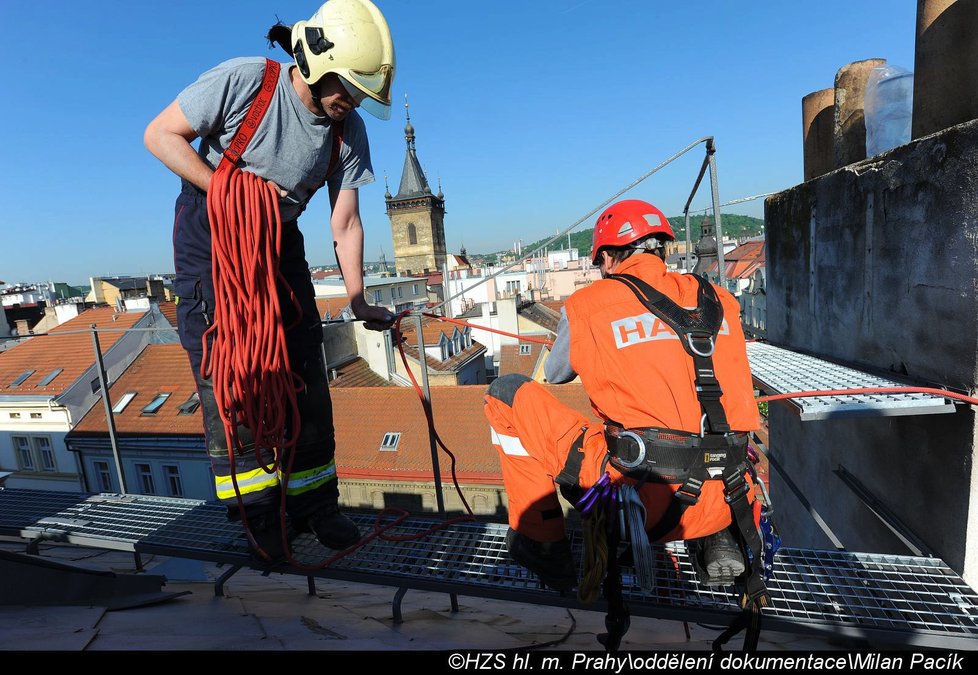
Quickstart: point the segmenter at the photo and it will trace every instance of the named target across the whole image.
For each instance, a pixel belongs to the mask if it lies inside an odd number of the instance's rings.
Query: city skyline
[[[392,120],[384,123],[366,116],[376,182],[361,189],[366,260],[393,259],[391,231],[384,207],[385,177],[396,188],[405,155],[403,98],[408,94],[419,159],[434,189],[440,183],[446,199],[445,227],[448,250],[487,253],[555,234],[695,138],[715,136],[721,201],[780,190],[802,181],[801,97],[832,84],[837,69],[852,61],[880,56],[895,65],[913,68],[914,3],[828,3],[813,12],[793,7],[730,6],[719,2],[698,2],[689,7],[659,7],[640,2],[496,3],[491,7],[435,1],[409,5],[379,0],[394,32],[398,63]],[[0,278],[11,283],[49,279],[77,284],[93,276],[171,273],[170,230],[178,181],[142,147],[142,132],[149,120],[205,69],[234,56],[265,55],[286,62],[285,52],[267,50],[262,35],[277,17],[286,22],[307,18],[319,4],[313,1],[284,10],[256,2],[227,4],[177,2],[161,17],[149,7],[97,2],[44,15],[45,31],[82,37],[70,54],[28,43],[26,31],[13,34],[11,100],[19,103],[0,111],[8,170],[1,190],[6,202]],[[652,201],[670,215],[680,214],[703,156],[698,148],[627,194]],[[326,199],[313,200],[302,223],[310,265],[332,264]],[[40,19],[37,8],[7,5],[2,12],[12,25],[31,25]],[[188,49],[186,16],[195,16],[204,38]],[[762,199],[737,206],[733,212],[762,217]],[[693,209],[709,205],[709,190],[701,187]],[[82,63],[84,76],[65,76],[67,64]]]

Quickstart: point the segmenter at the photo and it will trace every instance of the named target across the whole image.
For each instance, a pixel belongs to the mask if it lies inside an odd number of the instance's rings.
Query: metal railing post
[[[423,323],[422,317],[420,313],[416,317],[417,321],[419,360],[422,379],[422,386],[424,397],[424,405],[431,418],[429,422],[429,439],[433,473],[438,511],[441,516],[445,516],[445,507],[440,474],[440,467],[433,424],[433,410],[431,401],[427,367],[424,346]]]
[[[716,166],[715,155],[716,150],[712,138],[707,143],[707,158],[709,163],[711,187],[716,236],[718,243],[718,285],[726,289],[724,281],[725,275],[724,248],[722,231],[720,207]]]
[[[116,438],[114,421],[109,393],[108,380],[105,370],[96,325],[90,324],[96,361],[96,368],[102,393],[102,398],[106,415],[110,441],[118,477],[121,494],[128,494],[126,482]]]

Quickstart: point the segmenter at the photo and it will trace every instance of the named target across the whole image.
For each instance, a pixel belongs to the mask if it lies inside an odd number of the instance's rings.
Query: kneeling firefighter
[[[509,504],[509,555],[555,590],[569,590],[577,584],[577,572],[554,484],[578,508],[591,486],[629,486],[644,509],[644,528],[649,543],[685,540],[700,581],[707,585],[745,584],[743,607],[755,615],[768,600],[760,571],[759,502],[755,499],[751,465],[747,458],[748,433],[760,426],[737,301],[729,293],[697,276],[666,271],[663,243],[676,238],[664,214],[650,203],[630,199],[613,204],[597,219],[591,255],[603,278],[567,298],[544,374],[550,383],[567,383],[579,375],[596,414],[605,422],[601,426],[557,401],[543,385],[517,374],[495,379],[486,395],[486,412],[500,457]]]

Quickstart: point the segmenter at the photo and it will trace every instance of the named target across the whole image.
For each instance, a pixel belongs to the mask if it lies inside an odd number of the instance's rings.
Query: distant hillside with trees
[[[721,223],[724,236],[728,238],[735,238],[754,237],[763,234],[763,219],[744,215],[732,214],[723,214]],[[582,257],[590,254],[593,237],[593,227],[585,230],[575,231],[570,234],[570,247],[578,249]],[[685,218],[681,216],[675,216],[668,219],[678,241],[686,239]],[[693,242],[697,241],[700,237],[701,225],[704,219],[702,215],[691,215],[690,219]],[[524,244],[523,251],[528,253],[543,245],[550,238],[544,238],[529,244]],[[567,248],[567,239],[566,235],[550,244],[550,250],[558,250]],[[707,222],[712,222],[712,217],[707,217]]]

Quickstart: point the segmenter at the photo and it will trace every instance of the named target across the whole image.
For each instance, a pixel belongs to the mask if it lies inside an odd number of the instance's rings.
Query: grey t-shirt
[[[283,221],[294,220],[317,187],[322,183],[328,169],[332,146],[332,129],[329,117],[317,116],[305,107],[291,83],[288,65],[283,64],[269,109],[237,166],[276,183],[290,194],[279,202]],[[261,85],[266,61],[259,57],[246,57],[229,60],[202,74],[199,79],[181,92],[176,100],[191,126],[201,138],[198,153],[211,168],[216,168],[249,109]],[[329,188],[354,189],[374,181],[365,126],[358,113],[353,111],[345,118],[338,163],[328,181]]]
[[[557,329],[557,334],[550,354],[544,364],[545,377],[549,383],[558,384],[570,382],[576,378],[577,374],[573,369],[570,363],[570,330],[565,308],[561,307],[561,315]]]

